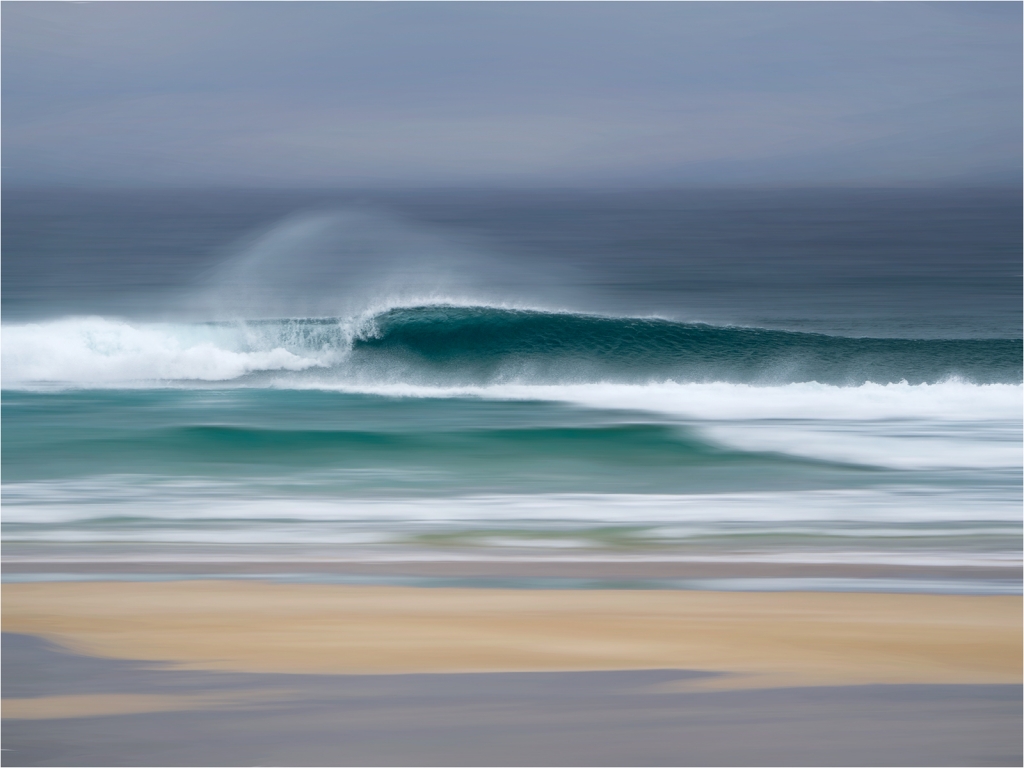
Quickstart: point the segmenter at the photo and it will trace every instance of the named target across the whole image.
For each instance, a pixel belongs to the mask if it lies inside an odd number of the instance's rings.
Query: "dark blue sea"
[[[160,552],[299,556],[314,559],[671,559],[699,562],[825,563],[1001,567],[1021,565],[1022,493],[1021,194],[1015,190],[852,190],[595,192],[6,191],[2,200],[2,531],[5,554],[71,551],[103,557]]]

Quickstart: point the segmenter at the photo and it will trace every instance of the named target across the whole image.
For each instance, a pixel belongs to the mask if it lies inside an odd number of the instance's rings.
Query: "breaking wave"
[[[653,318],[612,317],[497,307],[438,304],[392,308],[358,317],[159,324],[96,317],[63,319],[31,324],[4,324],[2,354],[3,385],[9,389],[42,384],[92,387],[199,382],[237,382],[241,384],[365,383],[452,386],[515,384],[647,383],[657,381],[775,385],[811,382],[840,386],[874,384],[931,384],[955,379],[976,384],[1020,384],[1023,375],[1020,339],[937,339],[859,338],[758,328],[718,326]]]

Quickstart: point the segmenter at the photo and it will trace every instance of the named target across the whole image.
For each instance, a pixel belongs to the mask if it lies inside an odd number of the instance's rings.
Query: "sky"
[[[261,187],[839,185],[854,186],[1021,183],[1022,3],[730,3],[361,3],[327,2],[51,3],[5,1],[2,5],[2,157],[5,186],[257,186]]]

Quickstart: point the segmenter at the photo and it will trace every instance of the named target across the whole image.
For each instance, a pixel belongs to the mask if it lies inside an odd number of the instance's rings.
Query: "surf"
[[[659,381],[777,385],[812,382],[838,386],[873,384],[934,384],[954,379],[977,384],[1019,384],[1022,379],[1022,352],[1020,339],[918,339],[851,337],[766,328],[714,325],[648,317],[623,317],[495,306],[447,303],[390,307],[349,317],[178,323],[145,323],[105,317],[65,318],[36,323],[3,324],[2,371],[5,388],[47,384],[74,386],[122,386],[200,382],[283,386],[310,381],[441,386],[515,384],[645,383]]]

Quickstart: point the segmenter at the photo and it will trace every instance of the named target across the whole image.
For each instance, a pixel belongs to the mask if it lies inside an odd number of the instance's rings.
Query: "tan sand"
[[[670,591],[436,589],[191,581],[164,583],[111,582],[3,584],[3,631],[40,635],[79,652],[108,657],[168,661],[187,669],[303,673],[425,673],[495,671],[593,670],[672,668],[730,673],[732,677],[702,687],[744,687],[886,683],[1020,683],[1022,679],[1022,601],[1020,597],[817,593],[730,593]]]
[[[2,715],[3,719],[24,720],[100,717],[114,715],[230,708],[250,708],[266,701],[285,698],[286,694],[279,692],[245,691],[186,695],[130,694],[91,694],[47,696],[28,698],[6,698],[2,700]]]

